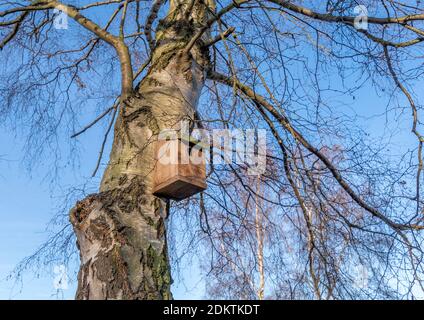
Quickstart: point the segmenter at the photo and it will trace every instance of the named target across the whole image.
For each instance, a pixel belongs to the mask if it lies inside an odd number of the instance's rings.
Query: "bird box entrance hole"
[[[202,150],[197,143],[197,141],[183,140],[179,138],[164,140],[156,140],[155,153],[156,157],[154,173],[154,184],[153,193],[155,196],[167,198],[180,201],[206,189],[206,168],[204,154]]]

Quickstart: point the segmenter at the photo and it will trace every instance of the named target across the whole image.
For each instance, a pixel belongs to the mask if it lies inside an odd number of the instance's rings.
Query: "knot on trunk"
[[[89,195],[89,196],[82,200],[77,202],[75,206],[70,212],[70,219],[73,225],[78,224],[85,220],[92,210],[93,208],[93,204],[97,197],[97,195]]]

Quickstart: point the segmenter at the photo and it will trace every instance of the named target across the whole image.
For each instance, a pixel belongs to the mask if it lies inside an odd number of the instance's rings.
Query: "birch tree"
[[[67,128],[71,141],[84,138],[85,133],[100,122],[108,121],[93,175],[99,175],[106,141],[111,135],[112,149],[97,192],[87,195],[73,206],[69,214],[81,260],[76,299],[171,299],[171,273],[167,223],[170,210],[192,212],[194,226],[186,232],[202,239],[209,252],[223,253],[215,241],[231,235],[240,242],[244,239],[226,229],[230,220],[231,229],[247,228],[242,208],[253,208],[257,232],[252,234],[258,245],[254,255],[259,258],[260,286],[253,291],[253,297],[300,298],[412,297],[423,284],[422,255],[423,204],[421,197],[422,169],[421,103],[418,85],[423,72],[424,13],[421,1],[366,0],[358,5],[357,1],[209,0],[126,0],[80,1],[33,0],[29,1],[4,1],[0,4],[1,106],[3,125],[28,126],[28,152],[40,155],[53,142],[58,131]],[[178,204],[152,194],[155,161],[153,142],[164,129],[177,128],[182,119],[207,129],[264,128],[268,129],[270,150],[267,154],[267,167],[257,189],[244,182],[251,178],[245,165],[208,166],[208,190]],[[384,146],[367,141],[356,120],[345,110],[336,109],[333,93],[347,101],[366,84],[391,97],[387,115],[393,107],[410,114],[408,142],[414,141],[415,147],[392,159],[385,158]],[[370,267],[377,261],[371,291],[355,291],[348,283],[349,276],[344,269],[360,260]],[[76,114],[84,113],[83,105],[89,98],[105,105],[93,120],[79,128],[75,127]],[[235,261],[226,247],[227,256],[208,261],[213,270],[222,261]],[[338,159],[328,149],[337,145],[343,156]],[[271,266],[284,270],[270,277]],[[273,289],[266,293],[264,281],[273,283]],[[270,251],[275,253],[272,265],[266,262]],[[305,263],[305,268],[293,267],[296,257],[302,257],[295,263]],[[397,291],[390,289],[393,281],[403,288]],[[272,206],[275,215],[265,214],[267,206]]]

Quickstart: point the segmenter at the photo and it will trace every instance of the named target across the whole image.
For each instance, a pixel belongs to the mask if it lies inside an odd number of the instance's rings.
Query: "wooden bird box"
[[[169,140],[160,140],[156,141],[156,157],[154,173],[154,183],[153,194],[156,196],[180,201],[206,189],[206,169],[204,155],[201,149],[191,142],[178,139]]]

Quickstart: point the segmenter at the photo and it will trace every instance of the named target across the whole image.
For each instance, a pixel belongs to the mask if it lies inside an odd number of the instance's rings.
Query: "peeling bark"
[[[166,226],[167,208],[165,200],[152,196],[154,162],[153,143],[161,130],[169,128],[178,128],[181,120],[194,118],[194,114],[205,79],[205,67],[209,60],[208,52],[201,47],[201,40],[187,52],[183,49],[209,16],[208,10],[215,10],[212,1],[196,1],[189,15],[185,14],[189,1],[171,1],[169,15],[160,22],[156,36],[156,46],[153,51],[151,67],[134,94],[121,103],[121,108],[115,127],[114,140],[108,166],[104,174],[98,194],[91,195],[76,204],[70,213],[70,219],[75,231],[81,259],[81,266],[78,278],[77,299],[172,299],[170,288],[172,282],[168,258],[166,238]],[[204,3],[208,3],[208,9]]]

